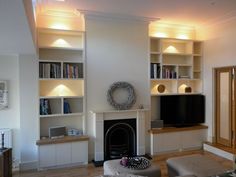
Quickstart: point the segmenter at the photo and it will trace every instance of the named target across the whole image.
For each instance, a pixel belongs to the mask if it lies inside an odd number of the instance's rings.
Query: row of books
[[[176,79],[177,78],[177,74],[175,70],[171,68],[163,68],[162,77],[166,79]]]
[[[47,115],[52,114],[51,110],[50,101],[49,99],[40,99],[40,115]],[[64,114],[67,114],[72,113],[70,107],[70,105],[68,101],[64,100]]]
[[[69,63],[71,64],[67,63],[69,64],[64,64],[63,67],[63,77],[66,78],[83,78],[83,64],[73,64]]]
[[[40,63],[39,66],[39,77],[42,78],[61,78],[61,64],[59,63]],[[73,63],[65,63],[63,66],[63,78],[83,78],[83,64],[81,63],[77,64]]]
[[[39,77],[42,78],[60,78],[61,76],[61,68],[60,63],[40,63],[39,66]]]
[[[161,78],[160,77],[160,64],[156,63],[151,63],[150,70],[151,74],[150,72],[151,79]]]
[[[51,109],[49,99],[40,99],[40,115],[47,115],[51,114]]]

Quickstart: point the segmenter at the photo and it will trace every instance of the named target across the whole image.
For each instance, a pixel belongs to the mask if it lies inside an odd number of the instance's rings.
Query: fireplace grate
[[[129,145],[127,144],[124,144],[120,145],[110,145],[110,149],[109,147],[110,153],[110,157],[111,159],[115,159],[120,158],[124,156],[127,156],[129,151]]]

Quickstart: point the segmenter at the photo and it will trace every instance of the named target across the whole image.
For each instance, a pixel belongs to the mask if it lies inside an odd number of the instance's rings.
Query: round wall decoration
[[[112,84],[108,90],[107,95],[107,100],[115,109],[120,110],[125,110],[129,109],[133,106],[136,101],[136,96],[135,91],[132,85],[126,82],[116,82]],[[126,100],[124,102],[120,103],[115,99],[114,95],[113,95],[116,90],[118,90],[119,89],[123,89],[128,92]]]
[[[164,93],[165,89],[165,85],[161,84],[159,86],[158,84],[157,91],[160,93]]]

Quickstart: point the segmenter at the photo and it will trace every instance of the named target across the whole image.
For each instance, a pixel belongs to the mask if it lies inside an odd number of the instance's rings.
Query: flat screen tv
[[[163,121],[164,122],[164,126],[173,126],[177,127],[186,126],[190,126],[202,123],[206,122],[205,121],[205,99],[204,95],[172,95],[168,96],[161,96],[160,99],[160,117]]]

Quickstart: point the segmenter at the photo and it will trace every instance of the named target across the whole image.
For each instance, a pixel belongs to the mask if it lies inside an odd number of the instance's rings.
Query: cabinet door
[[[54,166],[56,165],[55,152],[55,145],[42,145],[44,146],[39,146],[39,167],[47,167]]]
[[[171,151],[175,151],[181,149],[181,138],[179,133],[178,132],[176,133],[166,133],[158,134],[155,136],[154,137],[154,141],[153,143],[155,147],[154,148],[154,153],[158,153]]]
[[[71,143],[64,143],[62,144],[56,144],[56,165],[61,165],[70,164],[71,162]]]
[[[2,153],[0,153],[0,177],[4,177],[4,173],[3,175],[4,171],[4,167],[3,162],[4,158]]]
[[[183,149],[194,148],[198,148],[203,146],[203,142],[206,141],[207,134],[207,130],[205,129],[201,129],[203,130],[197,130],[185,132],[180,132],[181,135],[180,135],[182,139],[182,147]]]
[[[72,147],[71,146],[72,153],[71,151],[72,157],[72,163],[82,163],[87,164],[88,162],[88,142],[86,141],[83,141],[79,142],[73,142],[71,143]]]

